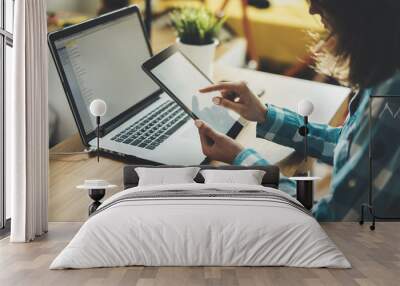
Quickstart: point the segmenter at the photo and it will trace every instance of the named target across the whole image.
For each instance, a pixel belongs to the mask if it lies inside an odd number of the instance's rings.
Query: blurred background
[[[325,33],[318,17],[309,16],[307,0],[270,0],[269,7],[267,1],[217,0],[200,1],[172,0],[152,0],[147,4],[151,3],[151,38],[152,48],[156,52],[175,42],[176,34],[170,23],[169,12],[177,7],[196,6],[204,5],[211,10],[219,15],[225,15],[227,19],[220,37],[220,44],[217,49],[216,61],[235,66],[244,67],[309,79],[322,80],[330,80],[319,76],[311,69],[307,67],[312,60],[309,54],[309,49],[313,42],[311,34]],[[54,31],[86,20],[116,9],[133,4],[141,6],[141,11],[145,11],[145,1],[121,0],[48,0],[48,21],[49,31]],[[50,124],[51,146],[76,133],[77,131],[53,62],[49,54],[50,69],[49,73],[50,109],[51,120]],[[247,5],[242,4],[247,1]]]
[[[47,0],[48,8],[48,28],[50,32],[75,24],[119,8],[134,4],[138,5],[151,25],[151,43],[154,53],[176,42],[176,33],[171,24],[170,12],[177,8],[192,6],[197,7],[204,6],[220,17],[226,17],[226,21],[222,30],[219,34],[219,44],[216,51],[216,63],[238,67],[253,69],[300,78],[337,84],[333,79],[317,74],[310,66],[314,62],[309,49],[316,44],[316,36],[326,33],[318,17],[309,15],[307,0],[206,0],[200,1],[172,0],[156,0],[146,1],[136,0]],[[49,53],[49,108],[50,148],[77,133],[76,126],[69,107],[52,59]],[[325,178],[318,187],[322,194],[328,189],[329,181],[330,167],[318,162],[314,168],[315,174]],[[145,13],[146,4],[150,9]]]

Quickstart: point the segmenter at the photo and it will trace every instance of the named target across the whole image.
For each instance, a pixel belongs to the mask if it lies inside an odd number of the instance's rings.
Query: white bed
[[[50,269],[108,267],[136,265],[155,266],[272,266],[350,268],[350,263],[327,235],[315,219],[294,199],[279,190],[263,186],[228,184],[194,184],[137,187],[131,188],[117,194],[105,201],[96,214],[89,218],[69,244],[51,264]],[[201,194],[195,197],[190,194]]]

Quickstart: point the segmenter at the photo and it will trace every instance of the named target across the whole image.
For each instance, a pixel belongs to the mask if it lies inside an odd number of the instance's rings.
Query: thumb
[[[218,137],[218,133],[211,128],[211,127],[201,120],[196,120],[195,123],[196,127],[199,129],[199,133],[208,137],[211,139],[215,139]]]
[[[237,103],[225,98],[221,97],[214,97],[213,99],[213,103],[217,105],[222,106],[226,108],[230,109],[238,113],[239,113],[242,111],[242,107],[241,103]]]
[[[201,120],[196,120],[195,123],[196,127],[198,128],[199,132],[200,139],[203,151],[203,153],[207,155],[207,156],[210,155],[211,150],[213,145],[214,145],[218,135],[214,130]]]

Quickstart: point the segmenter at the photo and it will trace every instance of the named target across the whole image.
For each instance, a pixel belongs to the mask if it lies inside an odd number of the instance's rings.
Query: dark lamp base
[[[100,200],[105,196],[106,189],[89,189],[88,192],[89,196],[94,202],[90,205],[88,210],[89,216],[97,210],[97,209],[101,204]]]
[[[297,199],[306,209],[311,210],[313,207],[314,200],[313,189],[313,183],[315,183],[311,180],[300,180],[296,182],[297,184],[297,194],[296,192]]]

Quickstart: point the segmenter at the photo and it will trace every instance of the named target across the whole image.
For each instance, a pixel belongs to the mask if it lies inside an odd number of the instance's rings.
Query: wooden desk
[[[107,193],[106,197],[122,190],[122,173],[123,163],[103,157],[98,164],[96,158],[90,158],[86,155],[55,156],[51,154],[50,159],[49,221],[84,221],[87,217],[87,208],[91,202],[86,192],[79,191],[74,187],[87,179],[103,179],[120,186],[116,189]],[[315,110],[310,120],[322,123],[334,122],[331,120],[343,118],[349,90],[345,88],[291,78],[259,72],[222,66],[215,66],[215,80],[245,80],[252,86],[266,89],[266,93],[261,99],[266,102],[291,109],[296,111],[297,103],[302,99],[307,98],[315,104]],[[246,147],[253,147],[273,163],[279,162],[285,174],[291,175],[298,165],[299,159],[293,154],[293,150],[265,140],[255,138],[255,123],[248,123],[236,139]],[[51,149],[49,153],[62,152],[73,152],[84,150],[78,134],[62,142]]]

